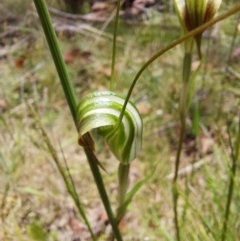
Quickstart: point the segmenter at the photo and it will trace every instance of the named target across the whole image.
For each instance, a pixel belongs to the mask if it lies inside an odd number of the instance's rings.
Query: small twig
[[[20,91],[21,102],[23,103],[24,101],[24,87],[25,79],[32,74],[43,67],[45,64],[45,62],[43,61],[39,63],[36,66],[30,70],[24,75],[20,78],[20,84],[21,82]]]
[[[83,15],[78,14],[74,14],[63,12],[52,7],[48,7],[49,11],[50,12],[54,14],[58,15],[62,17],[74,20],[92,21],[97,22],[97,20],[95,19],[90,19],[87,17]]]
[[[9,46],[7,46],[4,48],[0,50],[0,57],[5,56],[9,54],[11,54],[18,50],[18,49],[22,49],[23,47],[27,45],[27,38],[25,38],[23,39],[17,43],[13,45]]]
[[[194,164],[189,165],[182,169],[178,171],[178,177],[181,178],[199,169],[204,165],[209,163],[212,162],[212,158],[206,158],[208,159],[203,159],[199,161],[194,163]],[[174,173],[172,173],[166,176],[167,181],[168,180],[172,180],[174,177]]]
[[[235,78],[240,79],[240,73],[236,71],[232,68],[229,66],[227,66],[226,71],[227,72],[223,71],[226,73],[228,72],[235,77]]]
[[[16,106],[9,110],[10,115],[11,114],[18,113],[27,107],[26,102],[22,102],[22,103]],[[30,104],[32,104],[37,100],[32,99],[28,99],[28,104],[32,105]]]
[[[102,30],[100,31],[105,31],[105,30],[109,24],[113,19],[117,12],[117,6],[112,12],[108,18],[104,23],[100,29]],[[99,39],[99,37],[97,37],[94,44],[95,45],[98,43]],[[122,4],[126,1],[124,0],[120,2],[120,6],[121,8]]]
[[[4,11],[8,16],[9,17],[10,17],[15,19],[16,17],[16,15],[8,9],[5,7],[4,6],[4,5],[0,3],[0,9]]]
[[[76,23],[71,22],[71,24],[64,23],[56,18],[55,17],[53,22],[55,31],[59,32],[60,31],[69,31],[76,32],[85,33],[86,31],[92,33],[94,36],[95,38],[97,34],[97,36],[101,36],[111,40],[113,39],[113,35],[111,34],[106,33],[91,26],[83,23],[76,24]],[[125,43],[125,42],[121,37],[117,39],[117,42]]]

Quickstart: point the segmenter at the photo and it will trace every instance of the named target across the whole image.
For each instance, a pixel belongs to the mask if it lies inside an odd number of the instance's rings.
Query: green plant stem
[[[235,153],[232,154],[232,164],[230,174],[230,181],[228,191],[228,193],[226,205],[224,219],[223,227],[222,230],[221,241],[225,241],[226,237],[228,223],[230,212],[230,207],[231,205],[234,188],[234,183],[236,174],[237,166],[237,162],[239,157],[240,139],[240,116],[239,118],[238,129],[237,138],[235,146]],[[230,136],[229,138],[231,138]]]
[[[111,72],[110,86],[110,90],[113,91],[114,89],[115,73],[115,67],[116,51],[116,44],[118,28],[119,14],[121,4],[121,0],[118,0],[117,3],[117,9],[116,13],[115,22],[113,38],[113,44],[112,55]]]
[[[176,157],[174,174],[172,190],[173,194],[174,218],[175,229],[176,235],[176,239],[179,241],[181,240],[180,236],[180,232],[178,218],[178,212],[177,208],[178,200],[178,196],[179,196],[177,184],[179,166],[180,162],[180,158],[182,150],[182,145],[184,140],[186,124],[186,111],[187,107],[188,87],[190,78],[191,70],[191,53],[186,53],[184,57],[183,66],[183,85],[181,94],[179,107],[180,123],[180,130],[179,139]]]
[[[118,200],[119,204],[118,205],[118,209],[116,215],[117,224],[119,224],[122,218],[124,217],[126,210],[124,209],[120,211],[119,211],[121,206],[124,204],[124,200],[125,196],[128,186],[128,179],[130,167],[130,164],[124,165],[121,163],[119,164],[118,173],[118,178],[119,182],[118,187]],[[112,233],[109,238],[109,240],[113,241],[114,240],[114,236]]]
[[[118,173],[118,182],[119,180],[118,186],[118,190],[119,208],[120,208],[124,201],[124,199],[128,186],[128,178],[130,166],[130,164],[124,165],[121,163],[119,164]],[[114,90],[115,72],[116,49],[118,27],[119,13],[121,4],[121,0],[118,0],[117,3],[117,9],[116,13],[114,31],[113,36],[113,40],[112,59],[111,73],[110,90],[112,91]],[[119,213],[117,213],[116,221],[118,218]],[[114,237],[111,238],[114,239]]]
[[[111,223],[114,234],[114,235],[118,241],[122,241],[122,239],[116,220],[112,211],[111,207],[105,188],[101,175],[94,175],[94,178],[95,182],[97,185],[101,198],[105,207],[106,212],[107,212],[110,223]],[[99,173],[99,169],[95,162],[89,162],[90,167],[93,173]],[[86,154],[89,160],[90,159],[91,161],[93,153],[89,150],[91,149],[84,149]]]
[[[44,0],[33,0],[35,5],[46,37],[57,71],[69,106],[75,125],[76,123],[77,101],[65,64],[63,60],[55,32],[52,25],[48,9]],[[93,175],[95,180],[97,180],[96,184],[110,222],[112,226],[114,233],[118,241],[122,241],[121,235],[115,220],[111,207],[106,191],[105,187],[103,183],[101,174],[97,165],[94,158],[95,154],[90,150],[92,149],[84,148],[85,153]]]
[[[238,15],[236,18],[236,22],[234,31],[232,35],[232,39],[229,51],[227,60],[225,65],[225,69],[224,70],[225,74],[222,79],[221,82],[221,93],[224,93],[225,87],[224,83],[227,78],[228,68],[230,66],[232,55],[237,38],[239,30],[240,14],[239,12]],[[224,105],[225,97],[224,99],[224,94],[221,94],[219,103],[219,107],[218,114],[216,119],[217,123],[218,121],[222,115],[223,111],[222,108]]]
[[[128,187],[128,179],[130,167],[130,164],[124,165],[121,163],[120,162],[118,172],[119,188],[119,192],[118,190],[119,196],[119,207],[121,207],[124,202],[124,198]]]
[[[153,62],[158,58],[169,50],[183,42],[187,39],[196,35],[202,32],[213,25],[240,11],[240,4],[237,4],[236,6],[232,8],[228,11],[226,13],[222,14],[206,23],[186,34],[178,39],[174,41],[169,45],[152,56],[140,69],[136,75],[129,89],[120,115],[118,120],[117,127],[121,123],[126,107],[131,95],[134,88],[139,78],[145,69]]]

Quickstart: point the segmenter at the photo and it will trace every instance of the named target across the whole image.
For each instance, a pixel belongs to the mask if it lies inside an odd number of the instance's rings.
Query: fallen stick
[[[212,162],[212,157],[210,157],[206,159],[203,159],[193,164],[191,164],[182,169],[178,171],[178,177],[181,178],[192,172],[197,170],[204,165],[209,163]],[[174,173],[172,173],[166,176],[167,181],[168,180],[172,180],[174,176]]]

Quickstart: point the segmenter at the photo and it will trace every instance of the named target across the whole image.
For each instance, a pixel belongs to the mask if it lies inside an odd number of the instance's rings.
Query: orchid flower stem
[[[176,46],[188,39],[202,32],[208,28],[219,22],[240,11],[240,4],[238,4],[232,8],[225,13],[224,13],[213,19],[209,21],[197,28],[189,32],[183,36],[178,39],[174,41],[169,45],[152,56],[140,69],[136,75],[128,91],[128,93],[126,97],[125,102],[123,106],[122,111],[119,117],[118,123],[115,125],[117,125],[121,122],[124,115],[125,110],[131,96],[133,90],[139,78],[146,68],[157,59],[165,53]]]
[[[181,241],[180,235],[180,231],[178,219],[178,211],[177,207],[178,201],[178,196],[179,196],[177,184],[179,166],[180,162],[180,158],[182,150],[182,145],[184,140],[186,125],[186,113],[187,107],[188,87],[190,78],[191,70],[191,61],[192,63],[191,53],[185,53],[183,64],[183,85],[181,94],[179,107],[180,121],[180,130],[178,146],[175,163],[175,168],[173,182],[172,190],[173,194],[173,198],[174,220],[176,236],[177,241]]]
[[[110,202],[109,201],[107,194],[105,190],[104,184],[102,178],[99,178],[102,176],[94,175],[95,183],[96,183],[99,190],[100,195],[106,211],[113,230],[114,236],[117,240],[118,241],[122,241],[121,233],[120,232],[118,228],[117,222],[112,211]],[[95,162],[91,162],[89,161],[89,164],[92,171],[92,173],[99,173],[99,169]],[[91,160],[91,156],[92,154],[90,150],[91,149],[85,149],[85,153],[89,160]]]
[[[130,167],[130,164],[124,165],[121,163],[120,162],[118,171],[119,187],[119,207],[123,204],[125,195],[128,187],[128,179]],[[118,218],[117,219],[118,221]]]
[[[118,0],[117,3],[117,8],[115,20],[115,24],[113,38],[112,60],[111,67],[110,91],[114,91],[115,72],[115,68],[116,50],[116,43],[118,28],[119,13],[121,4],[121,0]],[[119,208],[124,201],[124,197],[127,189],[128,179],[129,170],[130,164],[126,165],[126,167],[120,163],[118,172],[119,186]],[[112,240],[114,240],[114,236],[112,236]],[[118,218],[117,216],[116,219]],[[125,184],[126,182],[126,186]]]
[[[119,182],[118,191],[118,200],[119,204],[118,208],[120,209],[120,207],[124,204],[124,200],[125,196],[128,186],[128,179],[130,167],[130,164],[123,165],[122,163],[119,164],[118,173],[118,178]],[[120,222],[124,216],[126,210],[123,212],[119,212],[119,209],[116,214],[117,225],[118,223],[118,226]],[[110,240],[113,241],[114,241],[114,236],[113,234],[110,236]]]
[[[33,0],[37,10],[39,17],[40,18],[45,35],[47,41],[53,58],[62,87],[75,124],[76,125],[77,101],[73,88],[72,84],[69,77],[59,46],[57,38],[53,27],[48,9],[45,0]],[[117,241],[122,241],[122,238],[112,211],[105,187],[103,182],[102,177],[97,164],[95,161],[94,156],[95,155],[92,150],[88,148],[84,148],[85,153],[97,186],[100,195],[109,219],[109,221],[111,224]]]
[[[111,71],[110,88],[111,91],[114,91],[115,72],[115,67],[116,51],[116,43],[118,28],[119,13],[121,4],[121,0],[118,0],[117,3],[117,9],[116,13],[115,22],[113,38],[113,43],[112,56]]]
[[[234,188],[234,184],[237,168],[237,162],[239,158],[240,140],[240,116],[239,118],[238,129],[237,138],[235,146],[235,150],[233,154],[232,155],[232,164],[230,172],[230,181],[228,191],[228,193],[226,205],[224,219],[221,237],[221,241],[225,241],[226,240],[227,226],[230,212],[230,208],[232,200],[233,192]],[[230,135],[229,138],[231,138]]]

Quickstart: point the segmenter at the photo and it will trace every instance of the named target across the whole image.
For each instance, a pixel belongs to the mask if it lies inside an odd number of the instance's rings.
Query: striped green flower
[[[79,144],[84,146],[83,140],[90,130],[97,128],[99,134],[104,137],[108,144],[110,149],[117,159],[123,164],[127,164],[136,158],[140,151],[142,139],[142,128],[143,128],[141,116],[133,103],[129,102],[127,105],[122,121],[118,123],[119,116],[123,106],[125,98],[113,92],[107,91],[96,91],[98,92],[91,93],[84,97],[80,102],[78,106],[77,119],[77,124],[79,135]]]
[[[190,31],[198,27],[212,19],[218,10],[220,6],[222,0],[175,0],[175,8],[180,21],[183,28],[185,32]],[[196,42],[199,53],[200,55],[200,51],[201,43],[202,33],[201,33],[196,36],[195,37]]]

